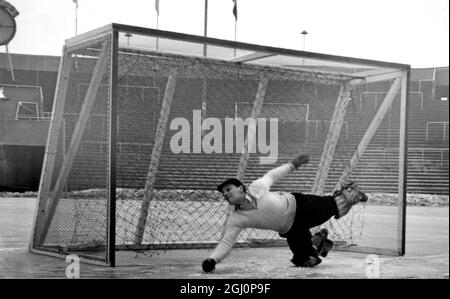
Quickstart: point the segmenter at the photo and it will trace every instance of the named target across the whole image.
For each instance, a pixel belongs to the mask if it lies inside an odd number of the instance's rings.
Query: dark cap
[[[228,184],[232,184],[238,187],[243,185],[241,181],[236,178],[229,178],[220,184],[217,188],[218,191],[221,192],[222,192],[223,187]]]

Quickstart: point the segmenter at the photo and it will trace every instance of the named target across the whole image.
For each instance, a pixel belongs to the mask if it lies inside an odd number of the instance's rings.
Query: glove
[[[309,155],[299,155],[291,161],[295,168],[299,168],[302,164],[305,164],[309,162]]]
[[[216,261],[214,259],[210,258],[204,260],[202,264],[203,271],[207,273],[213,271],[215,269]]]

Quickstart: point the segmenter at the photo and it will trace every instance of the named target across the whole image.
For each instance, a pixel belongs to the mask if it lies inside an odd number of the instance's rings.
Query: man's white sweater
[[[250,184],[247,193],[247,197],[253,196],[256,200],[256,209],[246,210],[237,209],[230,214],[225,224],[223,234],[221,239],[210,257],[214,259],[218,262],[225,258],[230,252],[234,245],[239,234],[243,229],[248,228],[268,229],[276,231],[282,234],[288,232],[294,221],[296,209],[296,202],[294,196],[288,192],[270,192],[270,187],[275,183],[295,169],[294,164],[288,163],[271,170],[261,178],[256,180]]]

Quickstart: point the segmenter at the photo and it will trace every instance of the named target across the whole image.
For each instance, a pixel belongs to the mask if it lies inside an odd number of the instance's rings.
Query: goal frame
[[[35,237],[36,229],[51,218],[56,202],[47,202],[54,160],[51,155],[56,149],[56,136],[60,128],[68,76],[71,67],[67,60],[72,59],[68,53],[97,41],[110,40],[104,43],[103,54],[109,57],[109,74],[111,83],[108,91],[110,95],[109,160],[108,213],[107,254],[106,259],[95,260],[90,257],[80,257],[84,262],[110,266],[116,266],[116,220],[114,216],[116,212],[116,150],[118,78],[119,33],[126,33],[178,40],[192,43],[203,44],[205,50],[210,46],[234,48],[253,52],[250,54],[228,60],[233,63],[244,63],[276,55],[286,55],[308,59],[314,59],[346,64],[360,64],[372,67],[379,68],[371,71],[349,74],[347,85],[394,80],[391,88],[392,92],[387,94],[385,98],[361,142],[346,171],[350,172],[357,162],[356,157],[362,154],[393,99],[394,90],[400,92],[400,112],[398,194],[398,242],[396,250],[356,246],[337,248],[342,250],[390,255],[405,255],[406,215],[406,199],[408,144],[408,102],[410,65],[372,60],[316,53],[251,44],[145,28],[113,23],[67,40],[63,48],[59,69],[52,114],[41,177],[32,230],[29,246],[31,252],[66,258],[66,254],[50,251],[40,247]],[[343,120],[339,116],[340,108],[345,109],[345,89],[338,101],[330,127],[329,136],[339,133]],[[101,80],[94,71],[87,97],[92,97]],[[323,175],[318,174],[313,191],[319,193],[323,192]],[[326,172],[331,162],[328,155],[322,154],[320,171]],[[241,175],[245,170],[248,153],[244,153],[240,165],[244,168],[237,171]],[[100,57],[96,68],[104,69],[108,59]],[[331,141],[326,143],[326,150],[333,153],[335,145]],[[44,212],[38,208],[43,205],[51,208]],[[64,173],[60,173],[62,185],[64,181]],[[74,139],[75,144],[80,142]]]

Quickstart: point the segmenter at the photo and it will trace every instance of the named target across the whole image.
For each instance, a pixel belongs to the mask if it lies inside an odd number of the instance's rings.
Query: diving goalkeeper
[[[278,232],[282,238],[286,238],[290,249],[293,254],[291,261],[296,267],[313,267],[322,262],[320,256],[325,257],[332,246],[332,241],[327,239],[327,230],[323,229],[312,237],[310,228],[323,224],[333,216],[338,219],[346,215],[354,204],[367,201],[367,196],[359,190],[357,184],[350,182],[342,185],[341,189],[337,191],[331,196],[320,196],[308,194],[284,192],[271,192],[270,187],[285,176],[310,161],[308,155],[299,155],[289,163],[284,164],[269,171],[262,177],[252,182],[247,188],[241,181],[235,178],[227,179],[216,188],[229,204],[234,206],[233,212],[229,215],[224,227],[222,238],[210,256],[202,262],[202,267],[205,272],[210,272],[214,270],[217,263],[221,262],[231,251],[240,232],[246,228],[270,229]]]

